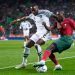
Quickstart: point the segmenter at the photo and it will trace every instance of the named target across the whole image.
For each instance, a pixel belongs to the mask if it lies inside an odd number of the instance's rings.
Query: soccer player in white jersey
[[[41,24],[44,22],[45,22],[48,27],[50,26],[49,23],[49,17],[48,19],[45,15],[41,15],[41,19],[38,15],[36,16],[34,16],[34,20],[37,28],[37,32],[31,36],[31,37],[26,45],[23,59],[22,64],[19,65],[14,68],[18,69],[26,66],[28,55],[29,57],[30,49],[30,48],[35,45],[33,44],[37,44],[35,43],[44,36],[47,32],[46,27],[45,29],[44,25]],[[45,19],[45,20],[44,21],[44,19]]]
[[[24,42],[24,47],[25,47],[27,42],[29,38],[29,29],[33,26],[29,23],[31,22],[26,21],[22,21],[19,28],[22,30],[23,30]]]
[[[31,37],[29,41],[26,45],[23,59],[22,64],[15,67],[18,69],[26,66],[27,58],[30,52],[30,48],[33,46],[34,46],[35,43],[47,33],[47,32],[46,28],[42,25],[43,22],[47,23],[45,24],[49,26],[49,18],[51,15],[55,16],[52,14],[53,13],[47,10],[38,11],[38,9],[36,5],[32,10],[33,14],[32,15],[34,14],[35,15],[31,18],[35,21],[37,28],[37,32]],[[18,21],[28,18],[29,16],[25,17],[24,17],[20,19],[18,19],[12,22],[13,23],[17,21]],[[43,14],[40,16],[44,18],[40,18],[39,15],[39,14]]]

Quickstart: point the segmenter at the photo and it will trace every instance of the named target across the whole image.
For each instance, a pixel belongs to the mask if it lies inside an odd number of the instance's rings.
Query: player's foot
[[[54,70],[62,70],[62,66],[59,64],[55,66]]]
[[[27,65],[27,60],[25,60],[25,62],[18,65],[16,65],[15,69],[16,67],[16,69],[25,68]]]
[[[16,65],[15,69],[16,67],[16,69],[25,68],[27,64],[22,64],[24,63],[17,65]]]
[[[35,63],[33,66],[33,67],[37,67],[40,66],[38,67],[43,66],[45,65],[45,62],[40,62],[42,61]]]

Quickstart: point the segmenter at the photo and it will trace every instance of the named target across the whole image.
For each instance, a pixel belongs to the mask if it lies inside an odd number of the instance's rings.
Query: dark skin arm
[[[49,31],[53,30],[55,27],[53,26],[48,27],[45,22],[41,23],[43,24],[45,28]]]
[[[11,22],[10,25],[12,25],[23,20],[29,18],[27,17],[23,16],[25,17],[23,17],[19,19],[17,19]]]
[[[44,25],[45,28],[49,31],[50,31],[50,27],[47,26],[45,22],[43,22],[42,25]]]
[[[47,30],[50,31],[56,28],[58,29],[62,28],[61,24],[58,22],[53,26],[48,27],[44,21],[43,23],[42,23]]]
[[[61,16],[57,16],[54,14],[51,16],[56,19],[57,23],[57,26],[56,25],[48,27],[45,22],[42,23],[47,30],[50,31],[57,27],[59,29],[61,28],[61,19],[62,21]]]

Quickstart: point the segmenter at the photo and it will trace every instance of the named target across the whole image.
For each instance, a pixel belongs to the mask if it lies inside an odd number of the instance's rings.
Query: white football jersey
[[[46,30],[47,31],[45,27],[43,27],[45,26],[41,24],[44,22],[45,22],[48,27],[50,27],[49,18],[44,15],[43,14],[40,18],[37,14],[37,16],[35,16],[35,20],[36,24],[38,30]]]
[[[44,21],[49,28],[50,26],[49,18],[44,15],[43,14],[41,18],[43,23]]]
[[[43,14],[47,16],[49,19],[53,14],[54,13],[48,10],[40,10],[39,9],[38,14]]]
[[[29,16],[29,18],[34,20],[35,23],[38,31],[38,28],[40,31],[43,27],[45,29],[43,25],[42,24],[42,20],[39,16],[35,16],[35,15],[31,13]]]
[[[19,28],[25,30],[23,29],[27,30],[25,29],[29,29],[33,26],[29,23],[31,22],[26,21],[22,21],[24,22],[21,22],[20,26],[21,27]]]
[[[44,21],[49,28],[50,24],[49,19],[46,15],[42,14],[39,14],[35,16],[32,12],[29,16],[29,18],[34,20],[35,24],[36,24],[37,30],[38,31],[44,30],[47,31],[45,27],[43,27],[45,26],[41,24],[43,23]],[[40,15],[41,15],[41,16],[40,17]]]
[[[32,13],[27,17],[34,20],[35,19],[35,15]]]

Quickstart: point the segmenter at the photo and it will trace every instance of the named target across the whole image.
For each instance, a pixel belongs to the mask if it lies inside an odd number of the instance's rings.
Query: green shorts
[[[71,47],[71,45],[73,42],[72,37],[70,36],[61,36],[61,38],[54,42],[57,46],[58,52],[60,53],[65,50]]]

